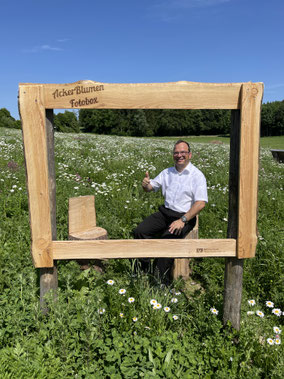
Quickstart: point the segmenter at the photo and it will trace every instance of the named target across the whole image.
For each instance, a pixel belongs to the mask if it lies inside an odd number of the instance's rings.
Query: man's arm
[[[206,203],[205,201],[196,201],[193,205],[188,212],[186,212],[184,216],[186,217],[187,221],[191,220],[192,219],[198,214],[199,214],[201,210],[205,207]],[[169,226],[169,232],[173,234],[179,235],[181,232],[185,224],[181,219],[179,219],[175,221]]]
[[[142,182],[142,185],[143,189],[145,192],[149,192],[153,190],[153,188],[151,184],[150,183],[150,179],[148,171],[146,171],[145,176]]]

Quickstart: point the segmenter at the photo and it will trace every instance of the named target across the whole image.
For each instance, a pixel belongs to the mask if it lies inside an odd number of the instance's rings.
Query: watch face
[[[183,222],[187,222],[187,220],[185,216],[182,216],[181,219]]]

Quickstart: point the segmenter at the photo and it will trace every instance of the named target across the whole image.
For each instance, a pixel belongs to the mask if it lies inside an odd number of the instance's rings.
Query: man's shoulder
[[[201,170],[195,166],[196,165],[191,164],[191,171],[194,176],[203,177],[205,178],[205,176]]]

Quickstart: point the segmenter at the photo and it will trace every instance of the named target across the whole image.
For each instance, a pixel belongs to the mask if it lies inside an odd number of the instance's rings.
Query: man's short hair
[[[190,147],[189,143],[184,140],[181,139],[177,141],[174,145],[173,152],[175,149],[176,145],[181,144],[179,143],[184,143],[188,146],[188,150],[190,153],[191,149],[190,151]]]

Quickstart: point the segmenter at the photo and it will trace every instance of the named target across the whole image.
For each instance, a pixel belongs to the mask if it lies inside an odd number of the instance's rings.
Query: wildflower
[[[272,313],[278,316],[279,317],[280,317],[282,312],[281,311],[280,309],[274,308],[272,311]]]
[[[151,305],[153,305],[157,304],[157,301],[155,299],[151,299],[150,302]]]
[[[273,326],[274,333],[279,334],[281,334],[282,331],[279,327],[275,326],[274,328]]]
[[[129,297],[128,300],[129,303],[132,303],[136,300],[132,297]]]
[[[273,308],[274,307],[274,303],[270,301],[266,301],[266,306],[270,308]]]
[[[80,188],[77,186],[75,186],[74,189],[77,190]]]
[[[105,313],[105,309],[103,308],[99,308],[98,311],[99,314],[101,314]]]
[[[276,345],[280,345],[281,343],[281,339],[279,338],[275,338],[275,340],[274,341]]]
[[[268,338],[267,341],[268,344],[273,345],[274,344],[274,340],[272,338]]]
[[[262,318],[264,317],[264,313],[261,311],[257,310],[256,313],[256,315]]]
[[[171,301],[173,303],[177,303],[178,301],[178,299],[176,298],[172,298]]]
[[[145,329],[150,330],[151,328],[147,326],[145,326]]]
[[[159,303],[157,303],[153,305],[153,309],[159,309],[163,306]]]
[[[137,322],[138,318],[136,317],[134,317],[132,318],[133,322]]]
[[[254,306],[255,304],[255,300],[248,300],[248,302],[250,306]]]
[[[120,289],[119,292],[119,294],[125,294],[126,292],[126,290],[124,289]]]
[[[210,308],[210,311],[214,314],[218,315],[218,313],[219,313],[217,309],[213,308]]]
[[[111,279],[107,281],[108,286],[109,285],[113,285],[114,284],[114,280],[111,280]]]
[[[11,189],[10,192],[13,193],[14,191],[14,189]]]
[[[173,319],[176,320],[179,318],[177,315],[173,315]]]
[[[122,318],[124,317],[124,314],[122,312],[118,315]]]
[[[169,312],[170,311],[170,307],[164,307],[164,311],[167,312]]]
[[[181,295],[181,292],[177,291],[178,292],[175,292],[176,297],[177,296]]]
[[[253,311],[249,311],[248,310],[247,315],[253,315],[255,313]]]

